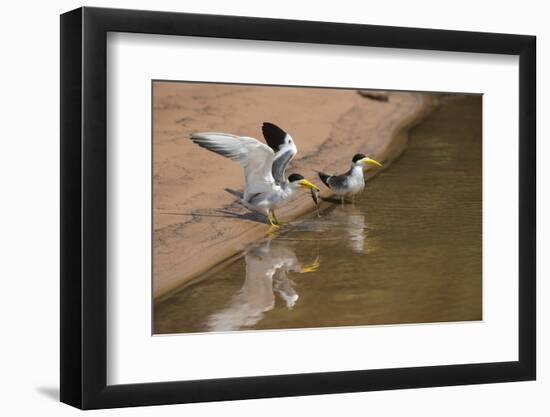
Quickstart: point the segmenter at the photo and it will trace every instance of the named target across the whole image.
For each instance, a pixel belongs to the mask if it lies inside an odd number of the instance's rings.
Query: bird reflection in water
[[[367,239],[369,229],[367,225],[366,218],[364,212],[354,204],[342,206],[335,206],[330,215],[331,221],[336,227],[340,228],[343,233],[342,238],[346,240],[350,249],[354,252],[360,254],[366,254],[372,252],[374,248],[374,242],[372,238]]]
[[[295,228],[294,232],[298,237],[300,233],[311,232],[315,233],[315,239],[320,242],[327,240],[336,240],[345,242],[352,251],[359,254],[365,254],[373,251],[373,243],[372,239],[367,239],[369,229],[364,212],[354,204],[343,205],[332,205],[329,210],[325,211],[321,219],[313,218],[301,222]],[[339,257],[343,257],[345,254],[340,252]],[[343,250],[343,246],[339,246],[339,250]]]
[[[320,219],[315,217],[292,224],[283,236],[272,236],[266,241],[251,246],[244,252],[245,272],[244,284],[225,307],[209,316],[205,324],[209,331],[230,331],[249,328],[260,322],[266,313],[275,308],[277,297],[283,302],[284,308],[292,309],[300,298],[295,289],[295,285],[289,277],[289,273],[305,273],[317,271],[320,265],[319,256],[311,263],[300,263],[291,245],[305,236],[310,236],[304,243],[304,247],[314,243],[318,253],[320,242],[324,240],[339,240],[348,244],[339,246],[340,251],[351,251],[360,254],[366,254],[373,250],[372,239],[367,239],[368,229],[364,213],[354,204],[344,206],[336,205]]]
[[[246,250],[244,258],[246,267],[245,281],[242,287],[232,298],[227,307],[211,315],[207,320],[208,331],[230,331],[253,326],[263,318],[264,314],[275,307],[276,299],[276,294],[280,297],[288,309],[292,309],[296,303],[299,297],[294,288],[294,283],[288,277],[287,273],[309,273],[317,271],[320,266],[319,257],[309,264],[302,264],[298,259],[294,251],[287,242],[270,239],[266,242],[253,245]]]
[[[366,233],[367,229],[363,212],[354,205],[348,205],[350,206],[338,207],[336,212],[342,212],[343,219],[348,236],[348,243],[353,252],[360,253],[365,253],[369,252],[365,248]]]

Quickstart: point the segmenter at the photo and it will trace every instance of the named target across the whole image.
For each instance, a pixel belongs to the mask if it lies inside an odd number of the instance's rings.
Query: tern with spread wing
[[[371,164],[382,167],[381,163],[362,154],[356,154],[353,158],[350,170],[343,174],[339,175],[330,175],[320,172],[318,174],[321,180],[335,195],[340,197],[343,205],[345,197],[349,196],[353,198],[353,196],[363,191],[365,186],[365,183],[363,169],[366,164]]]
[[[275,214],[275,210],[291,200],[296,190],[302,188],[320,190],[300,174],[293,174],[286,178],[286,167],[298,152],[293,139],[289,134],[274,124],[266,122],[262,124],[262,130],[267,146],[254,138],[214,132],[194,133],[190,136],[192,141],[202,147],[239,163],[244,170],[245,184],[244,194],[241,202],[249,209],[263,214],[267,216],[271,225],[277,227],[280,223]]]

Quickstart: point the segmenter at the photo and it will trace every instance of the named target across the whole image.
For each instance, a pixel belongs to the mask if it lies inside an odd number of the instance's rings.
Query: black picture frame
[[[536,38],[532,36],[289,20],[84,7],[61,15],[61,316],[61,401],[82,409],[89,409],[290,396],[533,380],[536,376],[536,115]],[[116,385],[106,384],[107,366],[107,174],[106,49],[108,32],[120,32],[328,44],[517,55],[519,59],[519,318],[519,361],[335,372]]]

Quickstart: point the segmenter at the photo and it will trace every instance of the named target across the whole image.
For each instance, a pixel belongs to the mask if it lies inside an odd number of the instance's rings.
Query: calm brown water
[[[155,305],[155,333],[171,333],[364,325],[478,320],[482,319],[481,239],[482,235],[481,200],[482,194],[481,171],[481,98],[472,96],[453,101],[445,105],[412,132],[408,149],[400,160],[367,184],[365,192],[351,205],[332,204],[321,213],[285,226],[274,236],[250,247],[237,258],[227,262],[195,283],[171,295]]]

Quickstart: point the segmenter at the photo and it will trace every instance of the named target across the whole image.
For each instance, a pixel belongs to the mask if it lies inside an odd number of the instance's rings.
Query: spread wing
[[[286,174],[286,169],[290,162],[296,154],[295,146],[294,150],[288,149],[278,152],[275,156],[272,166],[272,175],[276,182],[280,184],[286,183],[288,180]]]
[[[275,181],[280,184],[287,182],[286,173],[287,166],[297,153],[297,149],[293,139],[289,134],[274,124],[265,121],[262,126],[262,132],[267,144],[275,153],[275,154],[272,166],[272,175]]]
[[[274,158],[274,152],[266,145],[253,138],[234,135],[230,134],[213,132],[206,132],[202,133],[194,133],[190,136],[192,141],[202,147],[237,162],[243,167],[246,187],[245,194],[260,193],[266,191],[271,190],[274,184],[274,179],[271,171]]]

